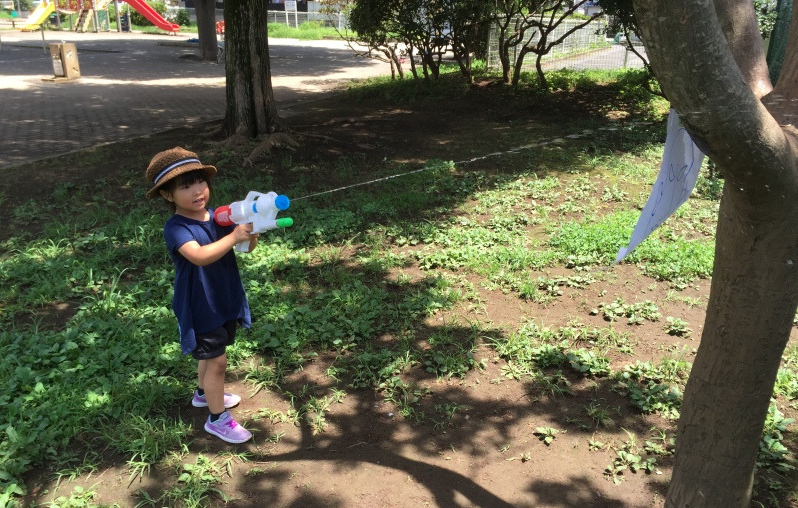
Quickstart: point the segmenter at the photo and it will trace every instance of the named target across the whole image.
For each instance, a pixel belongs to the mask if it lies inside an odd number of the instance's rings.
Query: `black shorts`
[[[232,345],[235,339],[237,324],[237,320],[232,320],[227,322],[222,326],[210,332],[196,335],[196,341],[197,345],[191,354],[196,360],[205,360],[215,358],[224,354],[227,346]]]

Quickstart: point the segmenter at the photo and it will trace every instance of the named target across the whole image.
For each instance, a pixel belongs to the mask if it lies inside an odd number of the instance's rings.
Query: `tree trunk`
[[[704,330],[685,393],[676,437],[677,455],[666,507],[749,507],[753,483],[753,474],[765,418],[782,354],[788,340],[798,301],[798,279],[795,275],[798,257],[794,230],[798,215],[794,206],[777,199],[756,208],[736,202],[739,198],[726,185],[721,203],[718,221],[714,269]],[[774,213],[762,212],[765,207]]]
[[[756,24],[752,2],[745,0],[634,0],[635,11],[653,70],[696,144],[715,162],[725,178],[717,229],[714,268],[704,330],[685,393],[677,433],[675,466],[666,501],[667,508],[702,507],[749,508],[756,458],[775,378],[798,305],[798,238],[794,233],[798,212],[798,148],[795,129],[777,108],[786,106],[777,94],[767,95],[771,89],[760,38],[751,27]],[[796,80],[779,82],[775,90],[795,91]],[[790,44],[795,50],[798,39],[793,37]],[[761,97],[773,98],[763,105]]]
[[[532,52],[532,48],[527,45],[523,45],[517,49],[516,59],[512,66],[512,71],[510,83],[513,88],[517,88],[519,83],[525,59],[528,54]],[[542,71],[538,73],[541,81],[541,88],[546,89],[547,87]]]
[[[200,55],[202,60],[215,62],[217,59],[217,40],[215,26],[216,21],[215,16],[216,11],[215,0],[195,0],[195,10],[197,21],[198,34]]]
[[[224,5],[224,11],[226,27],[225,51],[226,61],[226,112],[222,130],[229,136],[236,134],[246,136],[250,138],[285,131],[285,127],[278,115],[272,89],[267,32],[267,9],[268,3],[261,0],[227,0]]]

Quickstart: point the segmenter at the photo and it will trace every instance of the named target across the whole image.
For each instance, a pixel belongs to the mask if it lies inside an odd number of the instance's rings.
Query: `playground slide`
[[[167,21],[143,0],[125,0],[128,4],[143,15],[148,20],[158,27],[165,31],[176,32],[180,30],[180,26],[178,24],[174,24]]]
[[[55,2],[50,2],[46,3],[40,3],[23,23],[24,23],[21,28],[22,31],[28,31],[37,30],[43,22],[47,20],[50,14],[52,14],[55,10]]]

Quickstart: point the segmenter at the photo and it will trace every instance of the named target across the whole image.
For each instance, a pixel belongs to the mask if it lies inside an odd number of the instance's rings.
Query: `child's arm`
[[[193,264],[200,266],[206,266],[220,259],[237,244],[244,241],[250,241],[250,251],[254,248],[253,243],[257,243],[257,237],[253,238],[252,231],[254,225],[250,224],[237,225],[231,233],[212,243],[202,246],[195,240],[183,244],[178,250],[180,254]]]

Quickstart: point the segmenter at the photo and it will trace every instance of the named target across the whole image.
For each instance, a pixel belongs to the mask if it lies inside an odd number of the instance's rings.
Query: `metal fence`
[[[272,10],[267,11],[269,23],[279,23],[296,28],[304,23],[309,21],[321,23],[322,25],[336,28],[342,32],[346,26],[347,18],[343,13],[300,12],[291,12]]]
[[[296,28],[300,25],[308,21],[320,22],[323,26],[336,27],[342,32],[346,25],[347,19],[346,14],[340,13],[302,12],[289,12],[273,10],[267,10],[268,23],[281,23]],[[189,19],[196,24],[196,12],[194,8],[182,8],[167,6],[167,19],[175,19],[179,10],[186,10],[189,15]],[[224,20],[224,10],[217,9],[215,13],[215,20]]]
[[[640,68],[644,65],[643,60],[637,55],[622,41],[617,38],[612,39],[605,36],[606,21],[600,18],[574,32],[542,58],[541,63],[545,71],[564,68],[577,69],[607,69]],[[294,28],[308,21],[318,22],[325,26],[334,27],[341,31],[345,30],[348,19],[344,13],[292,12],[268,10],[268,22],[285,24]],[[487,55],[487,66],[490,71],[501,71],[501,64],[498,53],[499,25],[493,22],[490,30]],[[579,22],[566,20],[553,32],[549,35],[549,40],[556,39]],[[537,54],[530,53],[525,56],[521,71],[534,71]],[[645,50],[641,44],[636,43],[633,48],[645,58]],[[511,61],[515,63],[518,48],[513,48],[510,55]]]
[[[603,34],[607,23],[599,19],[576,31],[565,39],[562,44],[553,47],[551,51],[540,60],[544,70],[550,70],[566,68],[573,69],[614,69],[643,67],[643,60],[630,50],[628,46],[617,39],[609,39]],[[499,25],[495,22],[490,29],[487,58],[487,68],[492,71],[501,71],[501,65],[499,57]],[[549,40],[556,39],[576,25],[578,21],[565,21],[548,36]],[[532,52],[524,56],[522,71],[534,71],[537,55]],[[635,44],[634,49],[645,57],[645,51],[642,45]],[[518,48],[512,48],[510,55],[511,62],[515,62]],[[534,43],[539,36],[537,32],[531,42]]]

